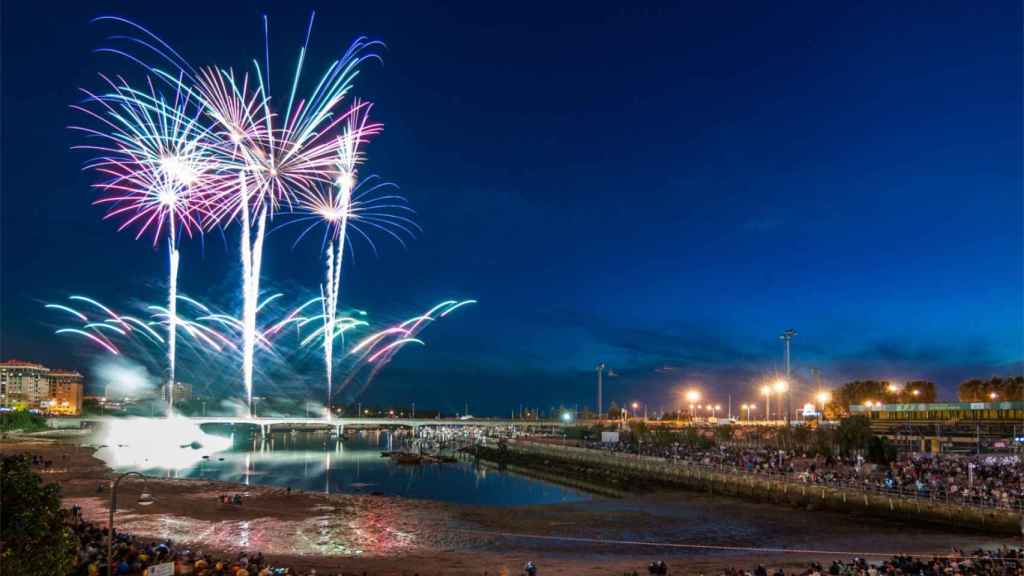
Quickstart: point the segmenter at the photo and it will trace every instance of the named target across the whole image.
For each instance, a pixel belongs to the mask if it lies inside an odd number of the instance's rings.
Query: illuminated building
[[[175,403],[182,401],[187,401],[192,399],[192,385],[181,381],[177,381],[174,386],[173,393],[173,398]],[[165,402],[169,402],[168,391],[168,385],[166,383],[160,387],[160,396]]]
[[[49,374],[50,385],[49,396],[50,400],[48,411],[53,413],[69,415],[81,415],[84,388],[83,375],[74,370],[51,370]]]
[[[0,406],[25,408],[29,409],[42,407],[43,403],[49,399],[49,369],[39,364],[13,359],[0,362]]]

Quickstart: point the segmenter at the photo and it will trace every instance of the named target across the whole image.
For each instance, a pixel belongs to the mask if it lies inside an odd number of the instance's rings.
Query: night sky
[[[606,383],[605,401],[645,400],[653,407],[671,403],[673,388],[698,383],[722,401],[751,399],[752,381],[782,367],[781,331],[794,327],[793,360],[798,380],[807,381],[812,366],[832,385],[856,378],[936,380],[950,395],[961,378],[1019,373],[1024,355],[1024,210],[1022,195],[1022,10],[1020,2],[704,3],[642,7],[596,3],[277,2],[73,3],[3,2],[2,115],[2,355],[92,371],[104,361],[98,349],[81,340],[52,335],[58,318],[41,304],[81,292],[124,308],[165,298],[166,253],[102,220],[68,125],[83,120],[68,107],[80,99],[78,88],[100,88],[99,71],[140,78],[141,69],[116,56],[92,53],[119,30],[89,20],[110,13],[135,19],[163,37],[193,63],[240,67],[263,55],[262,13],[270,15],[274,92],[284,92],[312,8],[317,11],[306,69],[312,79],[359,34],[385,41],[384,64],[365,64],[354,93],[373,102],[385,132],[368,147],[367,170],[397,182],[424,230],[407,248],[378,237],[379,257],[362,243],[346,272],[341,300],[380,319],[406,318],[448,297],[480,300],[425,331],[426,347],[404,349],[361,396],[364,401],[392,401],[483,413],[506,413],[520,405],[593,404],[594,364],[603,360],[619,374]],[[238,227],[184,244],[181,291],[238,313]],[[317,290],[321,272],[318,242],[299,243],[287,227],[269,236],[263,287],[298,301]],[[257,395],[320,389],[320,365],[309,359],[296,362],[292,376],[258,380]],[[240,390],[235,370],[209,377],[220,391]]]

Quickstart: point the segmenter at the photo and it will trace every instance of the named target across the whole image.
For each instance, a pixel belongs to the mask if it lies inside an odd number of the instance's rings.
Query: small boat
[[[421,464],[422,458],[419,454],[402,452],[395,452],[390,455],[393,461],[402,465],[416,465]]]

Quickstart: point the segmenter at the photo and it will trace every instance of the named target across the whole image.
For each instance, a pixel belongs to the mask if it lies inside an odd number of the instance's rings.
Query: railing
[[[612,451],[608,450],[537,443],[528,441],[512,440],[512,444],[525,448],[529,451],[572,456],[579,456],[575,459],[596,460],[593,456],[600,454],[618,459],[620,463],[634,469],[642,469],[675,475],[690,469],[695,469],[729,475],[739,479],[757,478],[765,481],[785,484],[791,489],[816,488],[852,492],[862,495],[876,495],[923,502],[953,504],[981,509],[1007,510],[1024,513],[1024,499],[1018,498],[1011,503],[996,502],[980,497],[933,493],[921,494],[916,489],[892,488],[865,485],[861,482],[842,481],[829,483],[804,481],[790,474],[758,470],[752,470],[729,464],[714,464],[670,459],[662,457]]]

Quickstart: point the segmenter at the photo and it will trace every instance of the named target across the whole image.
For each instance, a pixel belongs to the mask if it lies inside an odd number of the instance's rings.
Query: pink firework
[[[121,218],[120,230],[135,226],[137,239],[148,233],[152,234],[154,246],[166,234],[169,251],[169,286],[167,319],[169,390],[174,394],[177,316],[178,227],[189,236],[202,231],[202,219],[206,212],[205,192],[215,187],[220,171],[212,135],[202,121],[201,111],[186,91],[176,90],[169,100],[148,81],[148,91],[135,90],[123,80],[116,82],[104,77],[111,91],[98,95],[85,91],[88,96],[84,104],[72,106],[97,121],[98,128],[75,126],[70,127],[86,135],[90,142],[76,147],[97,154],[85,167],[101,175],[101,180],[93,185],[103,193],[95,203],[107,207],[106,218]],[[173,414],[173,397],[169,397],[168,415]]]

